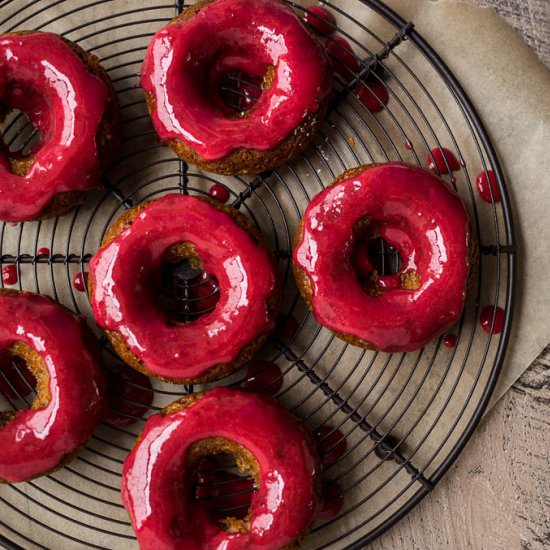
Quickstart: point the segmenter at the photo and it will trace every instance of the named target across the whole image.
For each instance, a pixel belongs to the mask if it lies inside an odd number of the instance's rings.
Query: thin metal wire
[[[361,548],[394,523],[427,494],[455,459],[479,420],[496,381],[508,339],[511,318],[516,247],[510,210],[502,173],[491,144],[469,100],[452,75],[409,22],[404,21],[379,0],[361,0],[364,8],[394,25],[394,34],[385,40],[328,0],[324,5],[354,28],[354,33],[334,29],[352,44],[361,69],[351,82],[337,84],[332,108],[312,147],[288,166],[251,178],[222,178],[191,171],[186,163],[167,154],[158,155],[159,147],[137,88],[140,64],[152,33],[150,25],[159,26],[186,6],[183,2],[120,10],[101,19],[93,19],[93,8],[111,2],[103,0],[76,5],[70,0],[42,0],[11,10],[12,0],[0,4],[5,17],[0,23],[4,31],[22,28],[54,7],[66,6],[63,14],[36,24],[34,28],[61,32],[98,54],[109,71],[122,103],[124,149],[105,179],[105,192],[60,220],[0,227],[0,265],[16,264],[19,288],[45,292],[89,316],[87,296],[73,290],[72,278],[78,270],[84,276],[89,260],[109,226],[124,209],[168,192],[207,194],[209,184],[223,184],[230,192],[232,205],[245,211],[272,241],[284,284],[285,312],[298,320],[296,335],[271,337],[263,356],[279,365],[284,385],[276,396],[311,428],[331,423],[330,435],[341,431],[348,447],[336,463],[325,467],[325,477],[340,484],[346,502],[339,516],[312,529],[315,548]],[[446,355],[440,340],[430,348],[405,357],[353,350],[316,325],[303,305],[290,277],[293,234],[307,202],[339,173],[358,164],[403,159],[406,155],[421,165],[421,150],[433,161],[432,148],[452,147],[460,162],[474,230],[480,241],[482,255],[494,259],[493,302],[504,307],[506,314],[503,335],[489,334],[476,366],[471,364],[474,341],[479,340],[478,315],[482,290],[491,276],[482,259],[471,306],[457,327],[458,346]],[[129,396],[114,408],[124,416],[138,421],[132,428],[103,424],[87,445],[87,450],[62,471],[28,484],[32,491],[28,496],[15,486],[0,493],[0,499],[13,514],[32,517],[18,506],[19,498],[78,527],[84,533],[80,540],[33,515],[34,524],[62,540],[96,548],[94,533],[112,535],[111,544],[126,545],[134,538],[118,497],[118,478],[124,458],[146,418],[192,387],[171,387],[155,382],[155,401],[140,418],[125,407],[141,405]],[[465,145],[445,115],[449,103],[442,104],[405,58],[404,50],[414,48],[445,84],[462,118],[483,171],[494,170],[503,202],[491,204],[493,229],[481,226],[481,208],[468,167],[477,164],[472,155],[464,160]],[[354,89],[361,83],[372,91],[370,81],[386,86],[390,100],[382,116],[369,113],[357,98]],[[4,397],[11,408],[29,404],[35,394],[19,395],[18,389],[31,386],[16,364],[17,383],[0,369],[0,378],[16,398]],[[380,241],[371,253],[378,254],[382,273],[399,269],[399,254]],[[3,131],[9,146],[20,142],[21,127],[24,117],[18,115]],[[37,543],[2,519],[0,531],[31,543]],[[114,508],[115,515],[86,509],[86,499]],[[77,27],[64,28],[69,16],[80,17]],[[247,379],[241,374],[226,383],[239,386]],[[47,243],[51,254],[38,254],[39,246]],[[116,356],[102,338],[107,356]],[[287,2],[301,14],[303,5]],[[411,151],[404,151],[403,145],[416,142]],[[383,77],[373,71],[375,66],[383,67]],[[72,497],[65,503],[58,490]],[[127,31],[127,36],[117,37],[115,31]],[[74,476],[80,485],[74,485],[67,476]],[[0,544],[11,545],[0,534]],[[425,100],[433,111],[421,108]],[[424,398],[421,408],[416,403],[422,394]],[[454,403],[460,390],[461,403]],[[464,321],[468,314],[474,323]],[[137,390],[146,388],[130,383]]]

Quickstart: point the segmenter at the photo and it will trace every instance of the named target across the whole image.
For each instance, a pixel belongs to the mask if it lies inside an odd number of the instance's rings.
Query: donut
[[[97,360],[99,346],[94,341],[83,320],[48,298],[34,293],[0,289],[0,348],[11,355],[23,360],[36,380],[36,396],[29,409],[0,412],[0,482],[22,482],[56,470],[66,464],[80,449],[90,437],[102,416],[104,408],[104,378]]]
[[[292,415],[269,397],[238,390],[219,387],[203,394],[190,395],[182,398],[147,420],[144,430],[124,464],[122,478],[122,500],[130,516],[141,550],[149,549],[258,548],[267,549],[294,548],[313,520],[319,508],[317,487],[320,468],[315,448],[308,433],[298,424]],[[247,473],[254,478],[255,486],[248,515],[244,519],[226,518],[218,525],[211,522],[202,506],[192,499],[192,474],[202,458],[222,453],[233,455],[240,473]]]
[[[470,268],[475,261],[471,241],[468,215],[464,203],[440,178],[418,167],[396,162],[387,164],[364,166],[346,171],[308,204],[296,237],[293,258],[294,273],[299,290],[318,322],[349,343],[365,348],[388,352],[412,351],[422,347],[452,326],[461,317],[467,292]],[[380,237],[399,252],[403,266],[394,274],[380,276],[368,256],[368,243]]]
[[[83,202],[86,192],[95,188],[101,188],[100,174],[110,161],[117,139],[116,125],[118,114],[118,105],[114,90],[107,74],[100,65],[98,59],[75,44],[53,33],[33,31],[23,31],[0,35],[0,121],[4,121],[9,112],[14,109],[24,112],[41,137],[39,143],[23,156],[23,152],[12,153],[2,141],[0,148],[0,219],[9,222],[43,219],[61,215]]]
[[[249,361],[273,328],[280,295],[273,260],[265,247],[264,239],[250,220],[233,208],[213,199],[171,194],[157,200],[143,203],[126,212],[107,232],[100,249],[90,261],[89,290],[94,315],[99,325],[104,328],[115,350],[126,363],[147,375],[178,383],[206,382],[225,376]],[[210,282],[214,282],[213,293],[207,285],[207,296],[191,298],[205,304],[203,315],[187,322],[180,322],[169,315],[155,294],[162,285],[162,272],[167,263],[177,265],[189,263],[200,272],[208,273]],[[214,301],[219,286],[219,300]]]
[[[314,136],[325,112],[332,85],[332,73],[325,49],[309,32],[290,8],[278,0],[202,0],[190,7],[155,34],[148,48],[142,68],[141,84],[157,135],[183,159],[208,171],[229,175],[259,173],[285,163],[304,149]],[[224,88],[234,75],[245,75],[244,79],[258,85],[240,83],[235,93],[245,98],[259,96],[255,104],[234,110],[224,100]]]

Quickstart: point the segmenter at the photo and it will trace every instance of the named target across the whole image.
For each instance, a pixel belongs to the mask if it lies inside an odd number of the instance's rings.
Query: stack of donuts
[[[109,228],[90,264],[87,285],[94,318],[123,362],[148,377],[179,384],[199,384],[222,379],[251,361],[275,327],[282,298],[273,252],[253,221],[215,197],[169,194],[129,209]],[[475,264],[467,211],[459,196],[440,178],[420,168],[402,163],[362,165],[344,172],[309,203],[296,233],[293,260],[296,284],[318,322],[352,345],[387,352],[417,350],[447,331],[462,315],[471,271]],[[226,175],[259,174],[291,161],[311,143],[327,111],[333,87],[333,69],[323,41],[281,0],[200,0],[157,32],[149,44],[140,74],[146,102],[157,136],[184,160],[204,170]],[[293,548],[299,543],[323,507],[320,491],[321,462],[313,439],[300,422],[269,396],[221,386],[206,392],[186,395],[147,420],[144,430],[125,462],[121,493],[141,548]],[[11,222],[40,220],[64,214],[85,200],[86,193],[99,187],[118,143],[118,104],[112,84],[96,57],[51,32],[25,31],[0,36],[0,116],[15,108],[26,113],[42,139],[24,156],[0,150],[0,219]],[[49,298],[26,292],[0,290],[1,349],[24,362],[36,381],[36,396],[30,409],[0,414],[0,441],[7,450],[0,457],[0,480],[14,484],[61,468],[85,443],[106,413],[105,384],[98,345],[83,320]],[[198,502],[190,498],[193,476],[206,457],[221,454],[234,455],[238,470],[252,478],[255,491],[245,517],[214,522]],[[166,270],[209,283],[186,295],[184,316],[169,313],[158,298]],[[381,238],[400,254],[400,268],[393,274],[379,273],[369,254],[369,243]],[[228,103],[226,86],[237,81],[237,105]]]

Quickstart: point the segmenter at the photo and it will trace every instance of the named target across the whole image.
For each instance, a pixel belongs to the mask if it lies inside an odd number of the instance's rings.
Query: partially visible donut
[[[122,482],[122,500],[130,515],[141,550],[177,549],[198,550],[206,548],[261,548],[267,550],[293,547],[311,524],[319,507],[317,487],[320,470],[318,458],[310,436],[290,414],[269,397],[220,387],[203,394],[190,395],[181,399],[147,420],[144,430],[124,464]],[[256,485],[248,515],[242,520],[227,517],[220,526],[212,523],[199,503],[192,500],[192,472],[203,457],[222,453],[234,455],[238,469],[253,476]]]
[[[300,152],[312,139],[324,115],[332,83],[330,64],[323,46],[312,36],[292,10],[279,0],[202,0],[190,7],[155,35],[150,44],[143,64],[141,84],[146,94],[147,104],[157,133],[180,157],[209,171],[224,174],[258,173],[284,163]],[[261,83],[261,94],[254,105],[242,112],[229,110],[220,93],[226,78],[238,73]]]
[[[83,321],[63,307],[46,297],[31,293],[0,289],[0,348],[24,360],[27,367],[37,381],[36,390],[37,394],[30,409],[0,412],[0,482],[22,482],[50,472],[67,463],[92,434],[103,413],[104,405],[104,378],[93,349],[92,337]]]
[[[293,259],[296,280],[301,293],[317,320],[347,342],[363,347],[389,352],[410,351],[420,348],[450,328],[460,317],[463,311],[471,268],[476,259],[471,244],[469,218],[464,204],[458,195],[447,187],[443,180],[420,168],[402,163],[365,166],[347,171],[314,198],[307,208],[297,234]],[[396,274],[380,276],[368,257],[368,241],[380,237],[395,248],[402,258],[402,266]]]
[[[266,250],[264,239],[251,221],[233,208],[211,199],[171,194],[155,201],[143,203],[126,212],[108,231],[99,250],[90,262],[89,288],[94,315],[99,325],[104,328],[116,351],[125,362],[148,375],[168,381],[183,383],[202,382],[217,379],[234,371],[248,361],[264,342],[269,332],[273,329],[280,296],[273,259]],[[176,264],[184,260],[210,275],[219,289],[219,300],[203,316],[185,323],[173,321],[159,303],[158,294],[163,266],[167,262]]]
[[[87,191],[101,187],[101,172],[108,165],[117,141],[118,102],[111,81],[96,57],[85,51],[76,44],[52,33],[33,31],[21,31],[0,36],[0,122],[13,109],[23,110],[40,135],[40,141],[26,154],[10,152],[5,144],[0,143],[0,220],[13,222],[40,219],[61,215],[83,201]]]

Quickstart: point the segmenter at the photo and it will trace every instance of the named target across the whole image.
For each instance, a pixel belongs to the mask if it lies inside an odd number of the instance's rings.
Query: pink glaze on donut
[[[41,135],[41,140],[28,155],[35,158],[26,175],[17,175],[12,172],[7,152],[0,153],[0,219],[8,221],[21,221],[37,217],[56,194],[72,191],[83,191],[100,187],[100,167],[96,142],[96,135],[105,109],[108,93],[106,86],[100,78],[92,74],[81,60],[59,36],[49,33],[35,33],[26,35],[5,35],[0,38],[0,105],[4,115],[11,109],[18,109],[24,112]]]
[[[416,350],[451,327],[460,316],[464,306],[469,268],[469,221],[465,207],[458,195],[449,189],[442,180],[420,168],[400,163],[372,166],[356,176],[329,187],[315,197],[306,210],[302,231],[294,256],[295,264],[308,275],[313,285],[313,312],[318,321],[332,330],[352,335],[372,344],[376,349],[389,352]],[[379,223],[381,237],[399,252],[403,262],[400,273],[379,278],[385,283],[378,285],[380,296],[371,296],[362,289],[352,265],[352,254],[354,247],[354,224],[365,217]],[[402,289],[400,276],[411,272],[420,274],[420,286],[415,290]]]
[[[13,296],[0,295],[0,349],[8,349],[18,340],[32,347],[42,358],[48,371],[50,400],[45,407],[37,410],[23,409],[17,411],[15,417],[0,429],[0,478],[10,482],[25,481],[55,468],[65,456],[87,441],[92,434],[103,412],[104,379],[100,368],[87,343],[89,336],[83,320],[49,299],[39,295],[27,293]]]
[[[327,57],[323,47],[312,37],[291,9],[278,0],[216,0],[201,9],[199,13],[185,23],[170,24],[158,31],[149,45],[142,69],[141,87],[156,98],[152,118],[157,132],[162,140],[179,139],[198,152],[204,160],[220,160],[239,147],[263,151],[275,148],[302,123],[306,116],[316,113],[333,86]],[[271,87],[262,94],[246,116],[240,118],[228,117],[216,96],[220,81],[231,72],[238,71],[261,81],[269,67],[274,67],[275,75]]]
[[[122,500],[130,515],[141,549],[165,550],[183,548],[197,550],[205,548],[231,550],[248,548],[279,549],[295,539],[306,530],[314,518],[319,506],[316,493],[316,479],[319,468],[314,446],[309,436],[290,414],[269,397],[220,387],[205,394],[191,406],[166,416],[156,415],[149,419],[139,441],[125,461],[122,480]],[[260,472],[260,483],[252,497],[250,512],[250,528],[248,533],[229,533],[209,520],[205,509],[188,497],[193,493],[190,484],[192,476],[186,463],[188,449],[192,443],[211,437],[221,437],[242,445],[256,457]]]
[[[90,276],[93,283],[92,305],[96,320],[105,329],[119,332],[125,339],[132,352],[143,361],[147,369],[157,375],[172,379],[191,379],[199,376],[215,365],[229,363],[235,360],[241,349],[259,336],[272,330],[275,322],[267,308],[267,301],[274,292],[276,281],[273,265],[266,251],[255,243],[249,234],[236,223],[230,216],[196,197],[172,194],[155,201],[139,213],[130,227],[97,253],[90,262]],[[153,294],[158,285],[164,252],[171,246],[183,242],[192,242],[202,261],[205,272],[216,278],[221,290],[215,309],[192,322],[177,326],[168,323],[165,313],[159,309]]]

